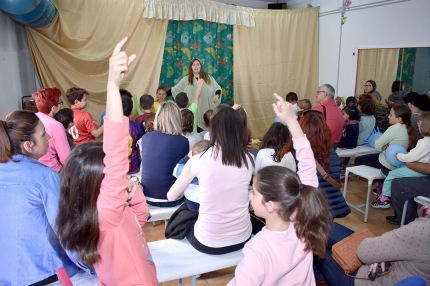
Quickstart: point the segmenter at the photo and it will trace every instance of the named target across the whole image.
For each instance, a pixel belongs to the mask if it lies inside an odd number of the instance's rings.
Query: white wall
[[[358,48],[365,48],[430,46],[430,18],[428,14],[430,10],[430,0],[353,0],[350,10],[346,11],[347,22],[340,28],[341,14],[335,10],[342,6],[343,0],[292,0],[288,5],[291,9],[305,8],[308,2],[315,7],[320,5],[319,46],[319,73],[320,83],[329,83],[337,88],[337,94],[344,96],[354,95],[356,75]],[[341,46],[339,51],[339,39],[341,39]],[[338,59],[340,59],[340,67],[338,70]]]
[[[16,23],[10,18],[0,11],[0,96],[0,119],[4,119],[7,114],[12,111],[20,108],[19,102],[21,101],[21,97],[25,95],[29,95],[36,90],[34,75],[34,70],[29,51],[25,29],[22,25]]]

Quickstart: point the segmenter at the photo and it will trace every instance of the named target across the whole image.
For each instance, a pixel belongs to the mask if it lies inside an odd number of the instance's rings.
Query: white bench
[[[171,216],[181,205],[180,205],[173,207],[157,207],[149,205],[149,213],[151,214],[151,218],[147,221],[149,222],[153,222],[154,226],[156,221],[164,220],[165,222],[165,227],[167,227],[168,220],[169,220]]]
[[[414,196],[414,201],[421,205],[425,205],[430,203],[430,198],[423,196],[416,196],[415,198]],[[406,200],[404,204],[404,206],[401,220],[400,227],[404,225],[406,213],[407,212],[408,200]]]
[[[363,165],[359,165],[361,166],[347,167],[345,171],[345,177],[344,190],[343,195],[346,202],[346,197],[348,181],[348,177],[349,173],[353,173],[368,180],[368,187],[366,200],[365,204],[358,205],[354,205],[348,202],[347,203],[349,206],[364,214],[364,222],[367,222],[368,218],[368,214],[371,188],[372,186],[373,180],[378,179],[384,179],[380,173],[380,169],[375,168]],[[365,211],[361,210],[362,207],[365,207]]]
[[[196,281],[197,275],[214,271],[238,265],[238,263],[243,259],[242,249],[234,252],[221,255],[210,255],[198,251],[191,246],[187,239],[179,240],[167,239],[148,243],[151,254],[156,267],[158,283],[179,279],[178,285],[182,285],[182,278],[188,277],[192,276],[192,285],[196,286]]]
[[[367,144],[365,145],[357,146],[356,148],[352,149],[342,149],[338,148],[337,147],[336,152],[339,157],[357,157],[365,155],[381,153],[379,151]]]

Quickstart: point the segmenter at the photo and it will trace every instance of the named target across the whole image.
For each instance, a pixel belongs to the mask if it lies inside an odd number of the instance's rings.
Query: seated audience
[[[90,113],[83,110],[87,106],[88,102],[88,97],[89,93],[85,89],[77,87],[72,87],[67,90],[66,95],[73,111],[75,120],[74,125],[70,130],[74,140],[74,143],[79,144],[95,140],[95,138],[100,137],[103,133],[103,125],[97,128]]]
[[[425,279],[427,283],[430,283],[430,263],[428,259],[430,252],[428,245],[428,238],[430,235],[430,220],[427,216],[418,219],[406,226],[391,231],[377,237],[364,239],[359,246],[357,250],[357,257],[365,264],[350,275],[358,278],[348,277],[342,268],[336,263],[332,257],[332,246],[353,233],[353,231],[336,223],[334,225],[331,230],[329,241],[324,259],[316,260],[314,266],[323,276],[330,286],[366,286],[377,286],[393,285],[410,276],[419,276]],[[373,281],[365,279],[371,271],[375,271],[378,263],[392,262],[391,270],[388,274],[378,277]],[[430,211],[424,215],[430,216]]]
[[[194,131],[193,130],[194,121],[194,117],[193,113],[189,110],[187,109],[183,109],[182,111],[181,109],[182,120],[182,124],[183,124],[182,128],[183,136],[187,138],[189,142],[190,151],[191,150],[192,150],[195,144],[201,140],[202,140],[202,136],[198,133]]]
[[[351,96],[347,98],[346,101],[345,106],[357,106],[358,102],[357,98],[356,98],[352,96]]]
[[[409,92],[404,98],[404,100],[407,105],[411,110],[412,115],[411,118],[412,125],[414,126],[418,138],[422,138],[419,132],[417,123],[420,115],[424,112],[426,111],[430,111],[430,100],[429,96],[424,94],[420,95],[419,94],[414,92]]]
[[[373,80],[367,80],[364,86],[364,93],[360,95],[356,94],[356,97],[359,97],[360,100],[364,95],[371,95],[380,103],[382,99],[382,97],[378,91],[376,91],[376,82]]]
[[[154,99],[151,95],[147,94],[145,94],[141,96],[139,101],[141,109],[143,110],[143,114],[139,116],[135,119],[135,122],[139,125],[141,125],[145,130],[145,119],[150,115],[154,113],[152,111],[154,107]]]
[[[344,126],[343,122],[344,122],[341,110],[337,106],[333,99],[335,95],[335,90],[330,84],[325,84],[320,86],[316,92],[316,99],[319,104],[313,108],[322,113],[325,120],[331,132],[334,143],[335,144],[339,143],[342,135],[342,131]]]
[[[127,90],[125,89],[121,89],[119,90],[121,98],[123,96],[129,97],[127,98],[133,99],[133,98],[132,94]],[[101,119],[100,121],[102,126],[104,123],[104,118],[106,114],[106,109],[101,115]],[[132,117],[134,113],[135,109],[134,110],[134,105],[130,116],[131,117]]]
[[[404,99],[404,98],[406,95],[406,91],[404,91],[404,86],[405,88],[404,82],[400,80],[397,80],[392,83],[392,89],[391,87],[392,94],[389,95],[388,100],[388,101],[393,103],[397,105],[401,105],[405,104]]]
[[[173,171],[173,174],[177,179],[181,174],[185,165],[192,156],[198,155],[205,151],[210,146],[210,141],[206,140],[202,140],[197,142],[187,156],[180,160]],[[194,178],[188,187],[184,192],[184,195],[186,200],[186,204],[189,210],[194,211],[199,211],[199,183],[197,178]]]
[[[361,113],[359,125],[359,133],[357,141],[357,145],[360,146],[365,144],[364,142],[368,139],[375,127],[376,121],[375,115],[376,111],[376,105],[370,98],[364,98],[358,101],[358,109]]]
[[[60,180],[60,175],[53,169],[37,161],[48,152],[50,135],[46,131],[42,122],[33,111],[14,111],[7,116],[5,121],[0,120],[0,190],[3,205],[0,209],[0,243],[1,247],[0,256],[0,284],[13,285],[32,285],[38,283],[45,285],[57,281],[56,270],[63,266],[70,277],[74,276],[79,270],[65,254],[55,237],[57,230],[55,221],[58,211]]]
[[[338,148],[345,149],[353,149],[357,147],[357,143],[359,134],[359,129],[360,113],[356,106],[352,103],[348,103],[351,104],[347,106],[342,110],[342,114],[344,119],[345,125],[340,142],[338,144]]]
[[[254,168],[254,163],[250,153],[244,149],[248,141],[248,135],[247,128],[238,112],[226,105],[221,108],[219,104],[215,109],[210,122],[210,130],[211,138],[209,148],[201,155],[191,157],[184,167],[181,175],[170,189],[167,195],[170,202],[179,199],[195,177],[199,179],[199,200],[200,206],[197,220],[194,225],[188,225],[186,237],[192,246],[199,251],[209,254],[223,254],[240,250],[251,237],[252,231],[249,212],[248,187]],[[188,223],[174,220],[172,222],[178,225]]]
[[[335,99],[336,104],[338,108],[342,110],[345,105],[344,100],[344,98],[339,96],[338,95]]]
[[[45,131],[50,135],[48,151],[46,154],[39,158],[39,161],[59,172],[64,164],[71,151],[63,125],[54,119],[54,115],[59,111],[63,102],[60,98],[61,96],[61,91],[55,87],[45,88],[32,94],[32,96],[35,100],[36,105],[39,111],[36,114],[42,122],[45,127]]]
[[[316,162],[319,163],[326,173],[336,181],[339,182],[340,178],[340,160],[333,147],[334,145],[333,138],[328,126],[325,121],[321,112],[314,110],[303,111],[298,113],[298,121],[301,128],[306,135],[310,143]],[[319,188],[326,193],[329,199],[329,203],[332,210],[332,214],[333,218],[338,218],[347,216],[350,212],[350,210],[339,188],[334,186],[324,179],[320,172],[317,172],[319,184]],[[282,147],[281,156],[289,152],[291,152],[296,157],[291,139]]]
[[[194,99],[192,103],[190,103],[189,99],[186,93],[185,92],[181,92],[176,95],[175,100],[181,110],[185,109],[186,108],[190,110],[193,114],[194,116],[194,120],[193,131],[197,131],[197,126],[198,118],[197,120],[198,112],[198,106],[203,86],[205,82],[203,78],[198,78],[198,85]]]
[[[75,143],[73,142],[73,138],[71,134],[66,130],[68,130],[73,126],[74,122],[74,114],[72,110],[68,108],[65,108],[61,109],[56,113],[54,117],[57,121],[61,123],[65,129],[66,133],[67,140],[71,150],[75,147]]]
[[[123,77],[135,56],[129,58],[124,52],[120,54],[120,49],[128,38],[124,38],[116,47],[109,61],[109,77],[108,77],[104,141],[81,144],[74,149],[63,170],[63,177],[61,182],[59,212],[56,222],[59,228],[60,242],[70,250],[76,250],[79,258],[89,265],[93,265],[99,278],[99,285],[159,285],[157,280],[155,266],[150,253],[142,227],[146,223],[149,213],[145,198],[137,180],[127,180],[128,165],[129,119],[123,115],[119,86]]]
[[[137,143],[142,137],[145,133],[143,127],[139,124],[129,119],[129,155],[128,159],[129,163],[129,168],[128,173],[129,175],[138,173],[140,169],[141,163],[140,151]],[[123,113],[125,117],[129,118],[132,112],[133,108],[133,103],[132,99],[127,96],[121,96],[122,107],[123,109]]]
[[[375,115],[376,122],[375,127],[377,128],[383,133],[390,127],[389,118],[389,116],[391,108],[388,107],[383,105],[370,94],[365,94],[367,95],[360,96],[360,100],[365,99],[371,99],[376,106],[376,110]]]
[[[294,158],[290,151],[283,156],[281,156],[281,151],[284,144],[291,139],[290,131],[285,125],[279,122],[277,122],[272,124],[272,125],[264,136],[259,150],[255,162],[255,166],[254,175],[261,169],[267,166],[282,166],[287,168],[295,172],[296,170],[296,163]]]
[[[278,102],[272,106],[275,112],[281,120],[289,126],[293,139],[299,165],[297,174],[281,166],[271,166],[261,169],[254,178],[253,190],[250,196],[252,206],[256,215],[265,218],[266,226],[246,244],[243,251],[244,257],[235,270],[235,276],[228,285],[316,285],[312,266],[313,262],[313,254],[323,257],[329,234],[330,211],[325,194],[321,190],[317,189],[318,183],[313,155],[309,142],[296,121],[292,105],[284,102],[281,97],[277,97]]]
[[[180,110],[176,103],[171,101],[168,101],[161,104],[155,116],[154,127],[154,131],[147,133],[142,137],[141,144],[142,151],[141,181],[148,204],[161,207],[170,207],[182,204],[185,199],[181,195],[175,200],[169,202],[166,195],[170,188],[177,179],[173,176],[173,170],[177,163],[189,153],[189,141],[182,134],[182,119]]]
[[[145,119],[144,123],[145,125],[145,133],[151,132],[154,131],[154,127],[155,113],[154,113],[150,115]]]

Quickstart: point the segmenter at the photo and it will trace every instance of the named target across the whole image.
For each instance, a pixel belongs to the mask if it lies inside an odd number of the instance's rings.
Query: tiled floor
[[[352,209],[351,214],[344,218],[334,220],[337,222],[355,231],[359,230],[363,228],[368,228],[376,236],[378,236],[397,227],[390,224],[385,221],[385,216],[394,214],[392,209],[375,209],[370,206],[368,222],[364,223],[364,216],[360,213]],[[233,278],[235,267],[231,267],[226,269],[204,274],[197,281],[197,285],[202,286],[224,286]],[[350,176],[348,184],[347,200],[354,204],[360,204],[365,203],[367,187],[367,180],[359,178],[355,176]],[[164,222],[157,222],[157,224],[154,228],[151,223],[146,224],[143,228],[146,234],[148,241],[153,241],[165,239],[164,232]],[[171,282],[162,283],[163,286],[169,286],[178,285],[177,281],[169,281]],[[183,285],[191,285],[191,279],[186,277],[183,281]],[[375,196],[371,194],[371,201],[375,200]]]

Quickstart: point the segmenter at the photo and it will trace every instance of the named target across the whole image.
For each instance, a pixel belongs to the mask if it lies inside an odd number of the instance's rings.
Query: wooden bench
[[[243,259],[242,249],[234,252],[221,255],[210,255],[198,251],[191,246],[187,239],[180,240],[168,239],[157,241],[148,243],[151,254],[156,267],[158,282],[160,283],[178,279],[178,285],[182,286],[182,278],[188,277],[192,276],[192,285],[196,286],[196,279],[198,275],[238,265],[238,263]]]

